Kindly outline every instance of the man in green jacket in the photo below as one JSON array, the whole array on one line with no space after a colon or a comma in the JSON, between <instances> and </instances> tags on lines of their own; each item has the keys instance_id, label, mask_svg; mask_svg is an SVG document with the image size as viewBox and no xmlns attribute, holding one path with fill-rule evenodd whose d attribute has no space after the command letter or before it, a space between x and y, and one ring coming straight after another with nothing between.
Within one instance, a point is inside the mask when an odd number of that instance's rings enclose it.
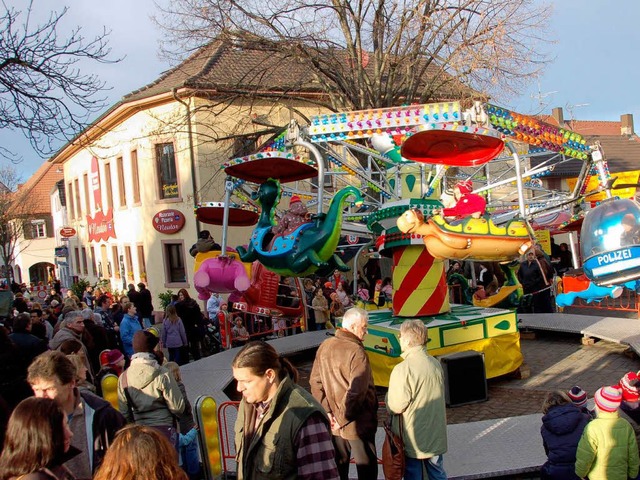
<instances>
[{"instance_id":1,"label":"man in green jacket","mask_svg":"<svg viewBox=\"0 0 640 480\"><path fill-rule=\"evenodd\" d=\"M400 344L404 361L395 366L391 374L386 402L389 413L402 416L403 428L402 435L404 442L406 459L405 480L423 480L423 464L427 471L429 480L440 480L448 478L443 466L443 455L447 450L447 433L443 370L439 362L426 352L427 328L421 320L407 320L400 326ZM398 417L393 416L392 423L394 430L399 433Z\"/></svg>"}]
</instances>

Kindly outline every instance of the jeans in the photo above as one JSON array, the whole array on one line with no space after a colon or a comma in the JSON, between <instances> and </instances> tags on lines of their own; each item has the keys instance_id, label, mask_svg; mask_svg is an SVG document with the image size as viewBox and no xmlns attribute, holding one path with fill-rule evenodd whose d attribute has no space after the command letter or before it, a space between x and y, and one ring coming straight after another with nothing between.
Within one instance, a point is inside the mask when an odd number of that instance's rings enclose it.
<instances>
[{"instance_id":1,"label":"jeans","mask_svg":"<svg viewBox=\"0 0 640 480\"><path fill-rule=\"evenodd\" d=\"M405 456L406 462L404 480L423 480L423 464L426 469L429 480L446 480L447 476L443 466L443 456L441 455L436 456L424 459L417 459Z\"/></svg>"},{"instance_id":2,"label":"jeans","mask_svg":"<svg viewBox=\"0 0 640 480\"><path fill-rule=\"evenodd\" d=\"M378 468L375 445L375 439L365 439L347 440L337 436L333 436L333 440L336 452L336 462L341 480L348 480L349 476L349 466L350 458L353 457L356 467L358 480L369 480L378 478Z\"/></svg>"}]
</instances>

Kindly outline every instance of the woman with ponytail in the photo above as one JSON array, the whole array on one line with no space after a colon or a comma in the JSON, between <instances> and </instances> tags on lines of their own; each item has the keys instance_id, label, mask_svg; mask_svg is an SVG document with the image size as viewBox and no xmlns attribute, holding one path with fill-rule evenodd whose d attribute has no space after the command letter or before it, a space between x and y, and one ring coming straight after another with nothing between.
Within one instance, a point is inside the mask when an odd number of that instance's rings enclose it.
<instances>
[{"instance_id":1,"label":"woman with ponytail","mask_svg":"<svg viewBox=\"0 0 640 480\"><path fill-rule=\"evenodd\" d=\"M237 382L237 389L242 396L235 428L235 438L238 466L238 480L254 480L275 478L308 480L318 478L333 480L339 478L327 415L321 405L305 390L296 384L298 376L297 370L286 358L280 357L274 348L267 343L254 341L247 344L239 351L232 363L233 375Z\"/></svg>"}]
</instances>

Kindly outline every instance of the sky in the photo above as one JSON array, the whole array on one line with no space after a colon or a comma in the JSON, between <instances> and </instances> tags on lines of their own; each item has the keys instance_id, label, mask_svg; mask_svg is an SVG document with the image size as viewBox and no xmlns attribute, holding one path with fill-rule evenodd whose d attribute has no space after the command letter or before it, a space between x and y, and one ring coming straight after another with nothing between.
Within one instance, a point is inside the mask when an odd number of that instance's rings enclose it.
<instances>
[{"instance_id":1,"label":"sky","mask_svg":"<svg viewBox=\"0 0 640 480\"><path fill-rule=\"evenodd\" d=\"M565 119L618 121L622 114L633 113L636 132L640 131L640 96L639 92L640 66L634 51L640 44L640 29L636 26L640 15L640 2L633 1L619 2L614 7L610 0L551 0L553 11L549 28L550 37L557 41L549 47L554 60L539 79L532 81L520 96L505 101L502 105L525 114L550 113L553 107L563 107ZM113 105L124 95L153 81L172 65L158 58L158 45L161 33L150 18L157 10L153 0L110 0L103 2L88 2L84 0L66 0L69 10L66 16L68 29L79 24L87 36L97 33L105 26L112 31L109 42L115 57L124 57L120 63L92 65L92 70L112 88L108 93L107 106ZM20 133L0 131L0 144L24 157L16 167L25 181L45 160L35 153ZM60 9L61 0L36 0L35 7L41 14ZM7 4L22 8L27 0L4 0Z\"/></svg>"}]
</instances>

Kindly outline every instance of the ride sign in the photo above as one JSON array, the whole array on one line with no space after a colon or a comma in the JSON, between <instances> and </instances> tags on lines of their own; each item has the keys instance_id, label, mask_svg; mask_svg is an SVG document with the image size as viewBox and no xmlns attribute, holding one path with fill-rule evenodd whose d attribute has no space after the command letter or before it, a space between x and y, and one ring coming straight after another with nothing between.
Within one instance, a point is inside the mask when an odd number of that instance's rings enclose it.
<instances>
[{"instance_id":1,"label":"ride sign","mask_svg":"<svg viewBox=\"0 0 640 480\"><path fill-rule=\"evenodd\" d=\"M155 214L153 218L153 226L158 232L166 234L173 234L178 232L185 226L185 217L183 213L174 209L166 209Z\"/></svg>"},{"instance_id":2,"label":"ride sign","mask_svg":"<svg viewBox=\"0 0 640 480\"><path fill-rule=\"evenodd\" d=\"M592 256L585 261L583 267L586 276L597 282L611 280L620 277L625 277L639 269L640 269L640 246L631 246L631 247L608 251L601 254Z\"/></svg>"}]
</instances>

